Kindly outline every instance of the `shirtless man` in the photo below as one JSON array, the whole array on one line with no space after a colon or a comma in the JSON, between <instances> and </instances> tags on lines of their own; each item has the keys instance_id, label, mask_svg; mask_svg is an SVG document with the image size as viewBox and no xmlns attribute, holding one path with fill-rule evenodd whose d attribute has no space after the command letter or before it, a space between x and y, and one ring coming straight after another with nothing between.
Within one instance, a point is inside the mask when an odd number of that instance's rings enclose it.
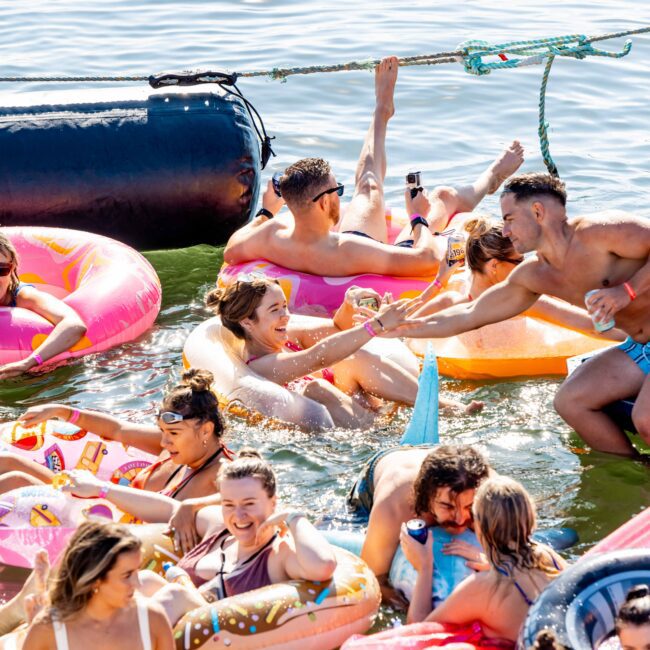
<instances>
[{"instance_id":1,"label":"shirtless man","mask_svg":"<svg viewBox=\"0 0 650 650\"><path fill-rule=\"evenodd\" d=\"M337 232L330 231L339 221L340 197L344 188L338 183L327 162L318 158L303 159L287 168L280 182L281 193L291 212L272 218L284 201L275 198L270 184L264 196L263 208L254 220L233 234L224 251L224 259L229 265L260 258L307 273L345 276L369 272L396 276L425 275L435 274L446 251L446 240L431 233L445 228L453 214L472 210L487 193L492 193L523 163L523 150L519 142L513 142L472 185L463 188L437 187L429 198L432 205L420 191L413 200L407 191L406 205L409 215L419 214L430 222L431 231L419 220L399 235L396 245L388 245L383 190L386 167L385 141L387 125L394 112L393 96L398 70L397 57L387 57L375 69L376 106L356 169L354 195L346 209Z\"/></svg>"},{"instance_id":2,"label":"shirtless man","mask_svg":"<svg viewBox=\"0 0 650 650\"><path fill-rule=\"evenodd\" d=\"M647 379L650 367L650 222L617 211L567 219L565 184L550 175L535 173L516 176L508 181L501 196L501 207L504 221L503 234L510 238L517 254L536 252L516 268L505 281L489 289L474 302L453 307L412 322L402 328L409 337L447 337L510 318L530 308L542 294L549 294L581 307L589 290L598 290L589 297L588 311L603 324L615 317L616 325L630 336L625 342L596 356L585 363L566 380L555 397L555 407L568 424L595 450L633 457L639 455L625 434L602 410L609 402L639 394L631 417L639 433L646 442L650 442L650 383Z\"/></svg>"},{"instance_id":3,"label":"shirtless man","mask_svg":"<svg viewBox=\"0 0 650 650\"><path fill-rule=\"evenodd\" d=\"M452 534L460 534L473 525L472 506L475 490L491 471L485 458L471 446L409 447L392 448L378 452L367 463L348 496L348 505L358 513L370 517L361 556L377 576L385 600L397 604L402 601L388 583L388 577L393 557L398 547L402 523L414 518L421 518L430 526L440 525ZM445 552L466 557L471 568L484 568L477 548L461 541L454 541L447 546Z\"/></svg>"}]
</instances>

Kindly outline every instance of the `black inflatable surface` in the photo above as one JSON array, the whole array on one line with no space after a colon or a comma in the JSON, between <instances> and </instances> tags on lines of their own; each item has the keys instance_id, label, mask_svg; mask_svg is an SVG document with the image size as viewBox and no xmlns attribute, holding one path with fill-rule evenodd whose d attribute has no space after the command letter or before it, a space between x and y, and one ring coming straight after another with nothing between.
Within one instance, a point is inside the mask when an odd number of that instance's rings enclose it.
<instances>
[{"instance_id":1,"label":"black inflatable surface","mask_svg":"<svg viewBox=\"0 0 650 650\"><path fill-rule=\"evenodd\" d=\"M67 227L108 235L141 249L176 248L200 243L221 244L248 219L259 190L260 145L242 102L216 88L214 92L175 93L138 89L122 89L94 91L82 90L39 95L14 95L9 101L31 105L0 106L0 225L35 225Z\"/></svg>"},{"instance_id":2,"label":"black inflatable surface","mask_svg":"<svg viewBox=\"0 0 650 650\"><path fill-rule=\"evenodd\" d=\"M531 607L519 637L517 648L523 650L531 647L539 631L545 628L553 628L559 642L569 649L586 650L597 647L614 629L616 614L630 588L638 584L650 584L650 549L626 550L597 554L580 561L566 570L546 588Z\"/></svg>"}]
</instances>

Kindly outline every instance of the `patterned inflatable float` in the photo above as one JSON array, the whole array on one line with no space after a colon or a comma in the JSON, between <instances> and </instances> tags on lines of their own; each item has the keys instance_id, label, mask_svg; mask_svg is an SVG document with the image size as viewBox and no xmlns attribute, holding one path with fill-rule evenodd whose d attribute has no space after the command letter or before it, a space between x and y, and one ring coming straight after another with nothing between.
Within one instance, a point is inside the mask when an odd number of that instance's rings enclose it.
<instances>
[{"instance_id":1,"label":"patterned inflatable float","mask_svg":"<svg viewBox=\"0 0 650 650\"><path fill-rule=\"evenodd\" d=\"M443 376L462 379L485 379L524 376L567 375L566 358L600 349L611 345L611 341L604 341L548 322L526 317L517 317L448 339L409 339L409 347L419 356L424 356L427 344L431 342L438 358L439 370ZM380 294L391 293L394 299L412 298L420 294L434 278L430 277L392 277L370 274L341 277L327 277L298 272L263 260L254 260L236 265L223 264L216 283L222 287L234 281L243 274L260 274L279 281L292 313L330 317L340 305L347 289L353 285L375 289ZM406 215L388 213L387 218L390 242L407 222ZM448 284L448 288L460 291L466 286L462 274L456 274ZM459 230L467 214L455 216L453 223Z\"/></svg>"},{"instance_id":2,"label":"patterned inflatable float","mask_svg":"<svg viewBox=\"0 0 650 650\"><path fill-rule=\"evenodd\" d=\"M68 351L55 357L53 361L99 352L137 338L151 327L159 311L161 303L161 285L154 269L139 253L125 245L105 237L67 229L32 227L2 228L18 251L20 279L61 299L78 313L87 325L87 334ZM20 308L0 308L0 364L22 360L39 346L52 330L52 324L34 312Z\"/></svg>"},{"instance_id":3,"label":"patterned inflatable float","mask_svg":"<svg viewBox=\"0 0 650 650\"><path fill-rule=\"evenodd\" d=\"M334 427L331 416L324 406L298 393L293 392L258 375L246 365L243 355L243 342L222 326L219 317L214 317L201 324L191 332L184 346L183 363L185 367L196 367L208 369L215 375L214 387L224 408L232 408L238 404L243 408L242 415L247 416L255 414L298 426L306 430L322 430ZM402 342L394 339L373 339L363 347L404 364L410 364L417 369L417 360ZM292 315L292 322L314 320L309 317Z\"/></svg>"}]
</instances>

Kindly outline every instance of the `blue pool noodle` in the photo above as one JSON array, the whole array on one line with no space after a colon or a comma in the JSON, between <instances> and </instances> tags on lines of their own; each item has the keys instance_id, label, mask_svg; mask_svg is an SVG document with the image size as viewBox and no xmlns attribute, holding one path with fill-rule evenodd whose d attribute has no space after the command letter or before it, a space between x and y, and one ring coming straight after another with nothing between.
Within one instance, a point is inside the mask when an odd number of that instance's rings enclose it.
<instances>
[{"instance_id":1,"label":"blue pool noodle","mask_svg":"<svg viewBox=\"0 0 650 650\"><path fill-rule=\"evenodd\" d=\"M439 403L439 385L437 359L430 342L427 347L423 368L419 380L418 391L411 419L400 441L400 445L422 445L439 443L439 428L438 423Z\"/></svg>"}]
</instances>

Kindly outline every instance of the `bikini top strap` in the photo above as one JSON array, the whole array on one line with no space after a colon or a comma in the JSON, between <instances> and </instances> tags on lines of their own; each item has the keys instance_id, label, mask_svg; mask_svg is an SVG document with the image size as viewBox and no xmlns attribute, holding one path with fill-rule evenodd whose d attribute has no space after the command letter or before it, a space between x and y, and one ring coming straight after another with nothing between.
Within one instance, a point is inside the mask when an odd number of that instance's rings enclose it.
<instances>
[{"instance_id":1,"label":"bikini top strap","mask_svg":"<svg viewBox=\"0 0 650 650\"><path fill-rule=\"evenodd\" d=\"M152 646L149 622L149 611L146 602L138 599L136 601L138 621L141 641L143 650L152 650Z\"/></svg>"},{"instance_id":2,"label":"bikini top strap","mask_svg":"<svg viewBox=\"0 0 650 650\"><path fill-rule=\"evenodd\" d=\"M495 566L495 570L502 575L512 580L512 582L521 595L528 606L532 606L533 602L522 588L514 577L508 572L505 569Z\"/></svg>"},{"instance_id":3,"label":"bikini top strap","mask_svg":"<svg viewBox=\"0 0 650 650\"><path fill-rule=\"evenodd\" d=\"M69 650L69 647L65 623L61 622L55 615L52 620L55 639L56 647L57 650Z\"/></svg>"},{"instance_id":4,"label":"bikini top strap","mask_svg":"<svg viewBox=\"0 0 650 650\"><path fill-rule=\"evenodd\" d=\"M168 495L169 497L174 498L191 480L211 463L215 459L221 454L224 453L224 447L220 447L217 451L213 453L210 457L195 470L193 471L180 482L176 487L172 489ZM172 480L182 468L187 466L179 466L167 480L164 487L167 487Z\"/></svg>"},{"instance_id":5,"label":"bikini top strap","mask_svg":"<svg viewBox=\"0 0 650 650\"><path fill-rule=\"evenodd\" d=\"M220 567L217 573L219 577L219 583L217 587L218 599L222 599L226 597L225 570L225 554L224 545L228 537L228 530L223 530L224 536L219 546L220 554ZM240 569L245 567L251 563L273 543L278 536L277 531L265 544L249 557L240 563L236 564L232 569L238 568Z\"/></svg>"}]
</instances>

